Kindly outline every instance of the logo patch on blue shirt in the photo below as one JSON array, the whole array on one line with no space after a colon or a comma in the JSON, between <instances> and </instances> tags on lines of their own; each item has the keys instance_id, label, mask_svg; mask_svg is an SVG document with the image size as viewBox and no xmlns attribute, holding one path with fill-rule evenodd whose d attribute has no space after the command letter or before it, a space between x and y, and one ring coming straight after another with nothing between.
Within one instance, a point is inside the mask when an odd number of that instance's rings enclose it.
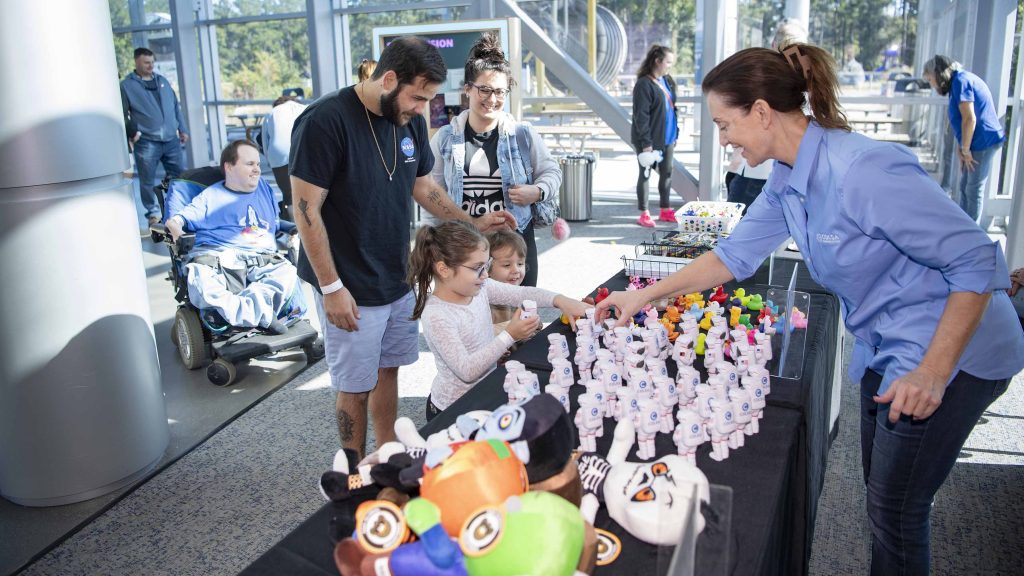
<instances>
[{"instance_id":1,"label":"logo patch on blue shirt","mask_svg":"<svg viewBox=\"0 0 1024 576\"><path fill-rule=\"evenodd\" d=\"M816 239L819 243L828 244L836 244L840 243L840 238L838 234L832 233L816 233Z\"/></svg>"},{"instance_id":2,"label":"logo patch on blue shirt","mask_svg":"<svg viewBox=\"0 0 1024 576\"><path fill-rule=\"evenodd\" d=\"M406 137L402 139L400 144L401 150L406 157L412 157L415 152L415 147L413 142L410 137Z\"/></svg>"}]
</instances>

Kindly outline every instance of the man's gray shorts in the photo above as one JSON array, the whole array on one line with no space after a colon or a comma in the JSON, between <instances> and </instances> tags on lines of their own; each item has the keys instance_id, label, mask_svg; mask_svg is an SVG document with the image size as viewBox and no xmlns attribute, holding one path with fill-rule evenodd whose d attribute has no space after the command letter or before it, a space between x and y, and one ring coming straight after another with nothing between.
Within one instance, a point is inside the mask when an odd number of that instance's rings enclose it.
<instances>
[{"instance_id":1,"label":"man's gray shorts","mask_svg":"<svg viewBox=\"0 0 1024 576\"><path fill-rule=\"evenodd\" d=\"M325 352L333 390L351 393L368 392L376 386L379 368L392 368L416 363L418 356L418 322L410 319L415 305L415 297L412 291L389 305L379 306L359 306L358 331L348 332L337 327L327 320L323 305L323 297L314 290L316 306L324 336Z\"/></svg>"}]
</instances>

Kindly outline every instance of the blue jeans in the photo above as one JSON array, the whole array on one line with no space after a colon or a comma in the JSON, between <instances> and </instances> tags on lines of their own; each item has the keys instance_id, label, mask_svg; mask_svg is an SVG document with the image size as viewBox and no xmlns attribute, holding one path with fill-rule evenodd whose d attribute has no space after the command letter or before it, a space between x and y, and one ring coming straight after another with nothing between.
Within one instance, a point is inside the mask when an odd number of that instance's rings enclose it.
<instances>
[{"instance_id":1,"label":"blue jeans","mask_svg":"<svg viewBox=\"0 0 1024 576\"><path fill-rule=\"evenodd\" d=\"M743 215L747 210L761 192L767 180L750 178L737 173L731 180L728 185L728 193L727 198L728 202L739 202L745 204Z\"/></svg>"},{"instance_id":2,"label":"blue jeans","mask_svg":"<svg viewBox=\"0 0 1024 576\"><path fill-rule=\"evenodd\" d=\"M974 170L970 172L962 165L960 179L960 206L972 219L979 223L983 212L984 188L991 171L993 160L1002 144L996 144L982 150L972 151L972 155L977 164Z\"/></svg>"},{"instance_id":3,"label":"blue jeans","mask_svg":"<svg viewBox=\"0 0 1024 576\"><path fill-rule=\"evenodd\" d=\"M139 181L140 197L146 217L160 217L161 213L159 202L154 188L156 184L155 180L158 166L162 162L167 176L172 178L178 176L182 170L182 152L181 145L178 139L161 142L142 138L134 144L134 154L136 165L136 170Z\"/></svg>"},{"instance_id":4,"label":"blue jeans","mask_svg":"<svg viewBox=\"0 0 1024 576\"><path fill-rule=\"evenodd\" d=\"M949 474L967 438L984 410L1007 389L1009 380L983 380L961 371L955 377L946 390L939 408L927 419L915 421L905 415L894 425L888 421L888 404L878 405L872 398L880 387L881 375L869 370L861 381L861 435L862 463L867 493L867 510L872 536L872 576L929 574L930 546L929 517L934 496Z\"/></svg>"}]
</instances>

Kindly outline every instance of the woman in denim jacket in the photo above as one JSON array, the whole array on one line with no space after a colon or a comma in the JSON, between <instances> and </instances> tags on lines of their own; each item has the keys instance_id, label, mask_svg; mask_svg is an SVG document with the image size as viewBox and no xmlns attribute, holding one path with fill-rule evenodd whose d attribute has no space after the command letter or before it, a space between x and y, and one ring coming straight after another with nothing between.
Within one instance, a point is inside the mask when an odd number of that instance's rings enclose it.
<instances>
[{"instance_id":1,"label":"woman in denim jacket","mask_svg":"<svg viewBox=\"0 0 1024 576\"><path fill-rule=\"evenodd\" d=\"M557 198L562 176L558 164L550 155L539 134L534 131L529 123L520 122L502 109L512 81L511 69L495 36L485 35L473 46L466 64L464 90L469 100L469 107L436 133L430 142L435 161L432 174L436 182L447 191L454 202L474 218L498 210L507 210L515 216L518 228L527 245L527 268L523 286L536 286L538 271L534 211L557 212Z\"/></svg>"}]
</instances>

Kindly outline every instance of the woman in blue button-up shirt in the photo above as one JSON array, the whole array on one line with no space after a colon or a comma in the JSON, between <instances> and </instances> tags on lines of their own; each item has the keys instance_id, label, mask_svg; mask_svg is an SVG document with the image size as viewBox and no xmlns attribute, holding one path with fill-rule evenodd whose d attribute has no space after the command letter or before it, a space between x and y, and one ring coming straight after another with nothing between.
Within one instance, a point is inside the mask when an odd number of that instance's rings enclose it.
<instances>
[{"instance_id":1,"label":"woman in blue button-up shirt","mask_svg":"<svg viewBox=\"0 0 1024 576\"><path fill-rule=\"evenodd\" d=\"M926 574L929 567L929 516L931 503L979 416L1024 366L1024 338L1005 290L1011 285L1002 251L928 176L908 148L874 141L852 132L838 105L835 65L824 50L797 43L779 51L757 48L739 51L706 75L702 87L723 145L741 146L751 166L775 159L775 167L763 191L731 235L710 252L656 285L639 291L615 293L597 306L601 312L615 306L623 323L648 302L673 293L689 293L751 276L764 259L790 235L796 242L814 279L840 296L845 323L856 339L849 377L861 385L862 454L872 541L872 574ZM813 116L805 117L806 91Z\"/></svg>"}]
</instances>

